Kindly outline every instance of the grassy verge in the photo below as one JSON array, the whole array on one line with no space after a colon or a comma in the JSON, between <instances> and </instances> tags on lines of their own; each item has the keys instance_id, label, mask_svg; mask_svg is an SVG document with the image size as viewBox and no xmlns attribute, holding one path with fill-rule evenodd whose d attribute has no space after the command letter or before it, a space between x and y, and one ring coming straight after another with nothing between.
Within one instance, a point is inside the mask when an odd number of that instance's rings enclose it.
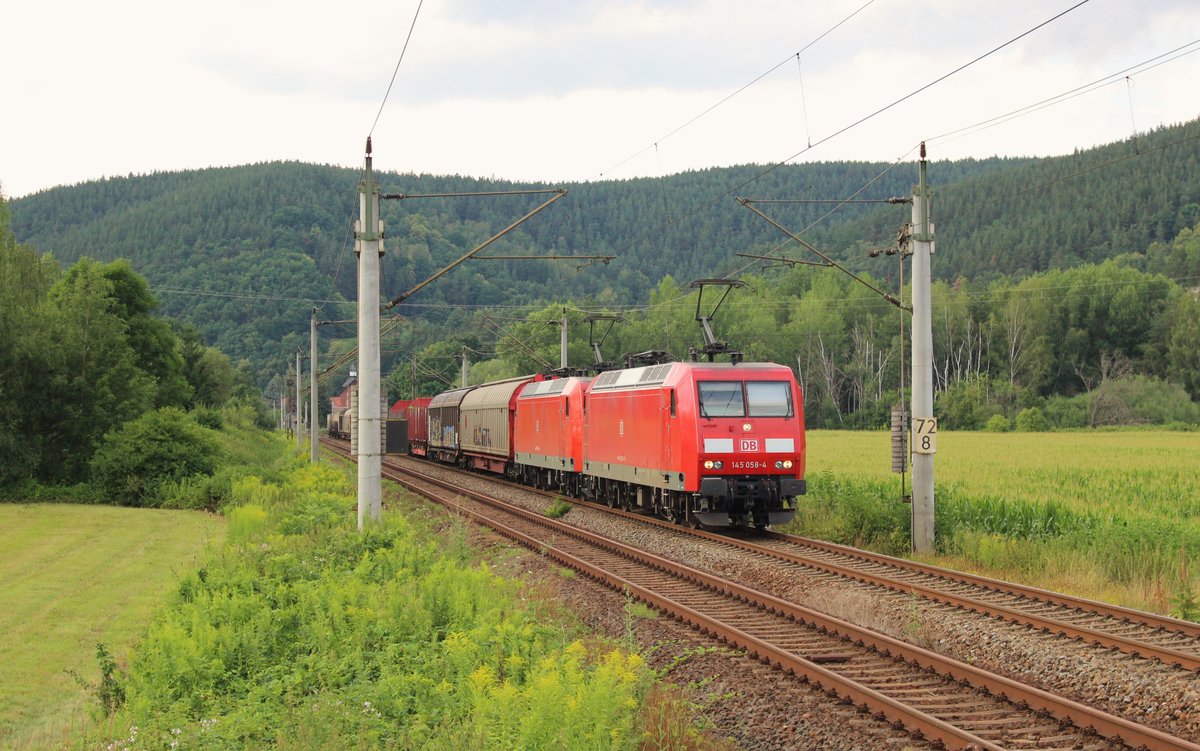
<instances>
[{"instance_id":1,"label":"grassy verge","mask_svg":"<svg viewBox=\"0 0 1200 751\"><path fill-rule=\"evenodd\" d=\"M105 643L122 662L153 612L183 573L197 567L209 543L223 536L223 520L205 513L53 504L0 504L0 667L0 748L35 749L59 747L88 725L91 696L70 674L94 676L96 643Z\"/></svg>"},{"instance_id":2,"label":"grassy verge","mask_svg":"<svg viewBox=\"0 0 1200 751\"><path fill-rule=\"evenodd\" d=\"M654 677L640 657L580 635L567 620L546 619L544 604L525 603L520 583L498 577L463 544L462 530L431 515L386 513L382 522L361 533L355 529L355 503L343 473L334 468L296 463L265 478L250 474L231 480L227 543L198 570L184 577L169 606L155 618L127 669L113 674L113 692L123 703L80 747L141 748L353 748L440 749L481 748L632 749L640 746L639 710Z\"/></svg>"},{"instance_id":3,"label":"grassy verge","mask_svg":"<svg viewBox=\"0 0 1200 751\"><path fill-rule=\"evenodd\" d=\"M1138 608L1197 618L1196 593L1200 586L1200 434L1162 431L1036 434L949 433L939 436L936 485L938 557L934 562ZM790 530L898 555L907 552L910 507L899 501L900 480L889 471L888 434L880 432L813 431L808 439L810 492Z\"/></svg>"}]
</instances>

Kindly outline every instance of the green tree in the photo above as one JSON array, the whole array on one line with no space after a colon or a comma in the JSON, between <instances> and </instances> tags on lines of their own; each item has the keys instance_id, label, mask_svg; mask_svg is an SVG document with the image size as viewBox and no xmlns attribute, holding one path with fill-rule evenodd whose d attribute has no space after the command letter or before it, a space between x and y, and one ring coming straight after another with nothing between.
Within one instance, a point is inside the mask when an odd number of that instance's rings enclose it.
<instances>
[{"instance_id":1,"label":"green tree","mask_svg":"<svg viewBox=\"0 0 1200 751\"><path fill-rule=\"evenodd\" d=\"M45 369L42 359L47 347L43 320L39 313L40 302L60 269L50 256L39 257L33 250L17 243L9 228L7 203L0 196L0 333L0 413L0 472L0 486L30 475L40 462L39 443L29 439L34 430L33 415L42 396L42 381Z\"/></svg>"},{"instance_id":2,"label":"green tree","mask_svg":"<svg viewBox=\"0 0 1200 751\"><path fill-rule=\"evenodd\" d=\"M185 407L192 401L192 391L183 374L184 364L179 342L169 323L151 315L158 305L144 277L135 272L128 261L123 259L104 264L100 272L112 283L111 294L116 303L113 309L127 324L127 339L136 355L138 366L156 381L155 405Z\"/></svg>"},{"instance_id":3,"label":"green tree","mask_svg":"<svg viewBox=\"0 0 1200 751\"><path fill-rule=\"evenodd\" d=\"M1174 323L1171 329L1167 354L1168 374L1176 382L1182 385L1193 399L1200 399L1200 293L1193 292L1180 297L1173 312Z\"/></svg>"},{"instance_id":4,"label":"green tree","mask_svg":"<svg viewBox=\"0 0 1200 751\"><path fill-rule=\"evenodd\" d=\"M1036 407L1031 407L1021 411L1017 416L1015 421L1017 431L1022 432L1046 432L1049 428L1049 423L1042 410Z\"/></svg>"},{"instance_id":5,"label":"green tree","mask_svg":"<svg viewBox=\"0 0 1200 751\"><path fill-rule=\"evenodd\" d=\"M88 460L104 433L151 408L157 391L153 378L138 367L136 353L127 340L128 325L120 314L118 301L113 295L113 285L96 262L86 259L76 262L51 289L40 309L46 340L54 345L43 350L45 371L39 374L43 397L30 407L34 417L32 441L37 442L41 458L37 478L49 481L80 481L86 476Z\"/></svg>"}]
</instances>

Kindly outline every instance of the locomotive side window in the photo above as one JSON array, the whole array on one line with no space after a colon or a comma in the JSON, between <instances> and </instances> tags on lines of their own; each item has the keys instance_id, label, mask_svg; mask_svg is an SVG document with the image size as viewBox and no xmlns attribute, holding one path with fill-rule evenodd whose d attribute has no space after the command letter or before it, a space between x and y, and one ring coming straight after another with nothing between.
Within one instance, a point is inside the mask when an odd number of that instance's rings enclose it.
<instances>
[{"instance_id":1,"label":"locomotive side window","mask_svg":"<svg viewBox=\"0 0 1200 751\"><path fill-rule=\"evenodd\" d=\"M700 408L700 414L704 417L740 417L745 415L742 386L742 382L700 381L698 385Z\"/></svg>"},{"instance_id":2,"label":"locomotive side window","mask_svg":"<svg viewBox=\"0 0 1200 751\"><path fill-rule=\"evenodd\" d=\"M789 417L793 415L789 382L760 381L758 382L745 382L746 394L750 417Z\"/></svg>"}]
</instances>

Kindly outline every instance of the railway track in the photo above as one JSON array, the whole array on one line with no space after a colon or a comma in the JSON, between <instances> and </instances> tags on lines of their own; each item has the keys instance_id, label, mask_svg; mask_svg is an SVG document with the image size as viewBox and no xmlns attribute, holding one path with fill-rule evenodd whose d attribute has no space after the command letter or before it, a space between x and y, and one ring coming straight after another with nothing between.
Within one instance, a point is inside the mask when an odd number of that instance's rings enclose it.
<instances>
[{"instance_id":1,"label":"railway track","mask_svg":"<svg viewBox=\"0 0 1200 751\"><path fill-rule=\"evenodd\" d=\"M912 592L949 605L996 616L1041 630L1099 645L1193 671L1200 670L1200 624L979 576L968 574L801 537L769 533L766 540L755 543L758 549L774 551L783 558L900 591Z\"/></svg>"},{"instance_id":2,"label":"railway track","mask_svg":"<svg viewBox=\"0 0 1200 751\"><path fill-rule=\"evenodd\" d=\"M917 735L952 748L1011 749L1104 749L1117 747L1200 750L1200 746L982 670L640 550L403 467L385 464L384 475L475 520L518 542L740 648L836 696L900 724Z\"/></svg>"},{"instance_id":3,"label":"railway track","mask_svg":"<svg viewBox=\"0 0 1200 751\"><path fill-rule=\"evenodd\" d=\"M861 582L906 594L913 594L960 609L989 615L1025 626L1192 671L1200 671L1200 624L919 563L807 538L771 532L748 537L685 528L659 519L572 498L571 502L597 508L683 535L688 535L805 568L816 573ZM518 485L511 486L551 497L558 495Z\"/></svg>"}]
</instances>

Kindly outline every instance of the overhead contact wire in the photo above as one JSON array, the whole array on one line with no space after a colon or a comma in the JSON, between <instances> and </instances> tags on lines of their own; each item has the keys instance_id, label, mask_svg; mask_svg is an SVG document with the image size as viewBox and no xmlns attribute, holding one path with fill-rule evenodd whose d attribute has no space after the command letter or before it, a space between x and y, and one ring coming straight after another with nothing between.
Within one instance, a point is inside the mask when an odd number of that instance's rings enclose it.
<instances>
[{"instance_id":1,"label":"overhead contact wire","mask_svg":"<svg viewBox=\"0 0 1200 751\"><path fill-rule=\"evenodd\" d=\"M423 4L423 0L419 0L418 4L401 52L378 112L369 132L368 137L372 135L373 131L379 120L398 73L399 69L412 36L421 8Z\"/></svg>"},{"instance_id":2,"label":"overhead contact wire","mask_svg":"<svg viewBox=\"0 0 1200 751\"><path fill-rule=\"evenodd\" d=\"M662 142L681 131L737 96L786 64L794 57L798 59L801 54L813 46L875 2L875 0L869 0L866 3L798 50L750 81L655 141L598 174L598 178L620 167L635 158L658 146Z\"/></svg>"}]
</instances>

